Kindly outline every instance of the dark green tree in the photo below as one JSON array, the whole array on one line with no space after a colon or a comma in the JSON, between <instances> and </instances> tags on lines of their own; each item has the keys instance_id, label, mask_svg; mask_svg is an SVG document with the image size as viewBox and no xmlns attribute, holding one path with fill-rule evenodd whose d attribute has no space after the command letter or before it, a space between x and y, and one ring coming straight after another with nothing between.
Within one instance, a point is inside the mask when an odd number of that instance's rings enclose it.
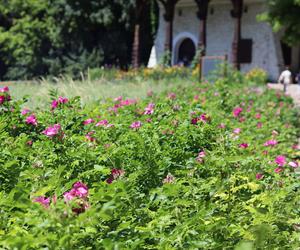
<instances>
[{"instance_id":1,"label":"dark green tree","mask_svg":"<svg viewBox=\"0 0 300 250\"><path fill-rule=\"evenodd\" d=\"M260 16L260 20L268 21L272 26L275 31L284 31L284 41L290 45L299 44L300 36L300 0L268 0L268 7L269 7L268 11Z\"/></svg>"}]
</instances>

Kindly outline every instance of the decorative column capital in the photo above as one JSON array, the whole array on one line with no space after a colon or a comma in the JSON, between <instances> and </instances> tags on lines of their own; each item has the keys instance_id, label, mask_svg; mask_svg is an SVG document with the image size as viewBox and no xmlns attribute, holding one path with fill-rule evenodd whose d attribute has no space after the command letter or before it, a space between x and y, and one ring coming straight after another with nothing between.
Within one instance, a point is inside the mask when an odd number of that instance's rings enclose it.
<instances>
[{"instance_id":1,"label":"decorative column capital","mask_svg":"<svg viewBox=\"0 0 300 250\"><path fill-rule=\"evenodd\" d=\"M231 16L234 18L241 18L243 13L243 0L231 0L231 1L233 5L233 9L231 11Z\"/></svg>"},{"instance_id":2,"label":"decorative column capital","mask_svg":"<svg viewBox=\"0 0 300 250\"><path fill-rule=\"evenodd\" d=\"M171 21L174 19L174 13L175 7L177 3L180 0L157 0L164 6L165 12L163 16L165 20L166 21L170 22Z\"/></svg>"},{"instance_id":3,"label":"decorative column capital","mask_svg":"<svg viewBox=\"0 0 300 250\"><path fill-rule=\"evenodd\" d=\"M209 4L210 0L195 0L196 4L197 2L198 9L197 13L197 17L202 21L207 19L208 9Z\"/></svg>"}]
</instances>

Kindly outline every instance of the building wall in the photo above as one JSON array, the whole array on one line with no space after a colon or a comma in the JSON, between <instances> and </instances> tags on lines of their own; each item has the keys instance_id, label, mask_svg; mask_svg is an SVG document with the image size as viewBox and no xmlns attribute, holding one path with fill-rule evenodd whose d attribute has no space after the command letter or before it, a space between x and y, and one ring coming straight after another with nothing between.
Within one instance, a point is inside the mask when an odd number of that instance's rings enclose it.
<instances>
[{"instance_id":1,"label":"building wall","mask_svg":"<svg viewBox=\"0 0 300 250\"><path fill-rule=\"evenodd\" d=\"M272 80L277 79L279 73L283 66L282 54L281 50L279 37L273 33L271 27L266 23L257 21L256 16L266 10L266 6L262 3L250 3L245 5L247 6L247 12L243 13L242 24L242 38L248 38L253 40L252 63L248 64L241 64L241 71L247 71L255 67L259 67L265 69L269 74ZM222 55L227 54L231 62L231 49L234 32L234 20L230 14L232 7L231 3L215 3L211 2L209 9L207 27L207 55ZM199 36L199 21L196 15L197 7L193 6L186 7L182 6L178 6L175 11L175 15L173 31L173 63L175 63L180 42L187 37L191 38L197 47ZM163 17L163 10L161 6L160 13L159 27L154 47L149 63L150 66L157 64L164 53L165 31L165 23ZM181 16L178 15L181 11Z\"/></svg>"}]
</instances>

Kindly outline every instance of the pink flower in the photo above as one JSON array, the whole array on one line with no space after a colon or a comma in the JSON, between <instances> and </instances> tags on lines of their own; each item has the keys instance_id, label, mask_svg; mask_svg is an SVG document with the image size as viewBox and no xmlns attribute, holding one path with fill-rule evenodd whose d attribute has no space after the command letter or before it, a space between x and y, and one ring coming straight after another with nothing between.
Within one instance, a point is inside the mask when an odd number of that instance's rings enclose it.
<instances>
[{"instance_id":1,"label":"pink flower","mask_svg":"<svg viewBox=\"0 0 300 250\"><path fill-rule=\"evenodd\" d=\"M59 102L57 100L53 100L51 104L51 109L56 109L58 106Z\"/></svg>"},{"instance_id":2,"label":"pink flower","mask_svg":"<svg viewBox=\"0 0 300 250\"><path fill-rule=\"evenodd\" d=\"M167 175L163 180L163 184L171 184L175 182L175 178L172 174L168 173Z\"/></svg>"},{"instance_id":3,"label":"pink flower","mask_svg":"<svg viewBox=\"0 0 300 250\"><path fill-rule=\"evenodd\" d=\"M276 157L275 162L277 165L281 167L285 165L286 164L286 160L285 156L281 155L280 155Z\"/></svg>"},{"instance_id":4,"label":"pink flower","mask_svg":"<svg viewBox=\"0 0 300 250\"><path fill-rule=\"evenodd\" d=\"M265 141L264 146L268 147L269 146L273 147L279 143L275 140L270 140L266 142Z\"/></svg>"},{"instance_id":5,"label":"pink flower","mask_svg":"<svg viewBox=\"0 0 300 250\"><path fill-rule=\"evenodd\" d=\"M96 132L92 131L87 134L85 136L88 141L92 142L96 141L96 138L92 137L92 135Z\"/></svg>"},{"instance_id":6,"label":"pink flower","mask_svg":"<svg viewBox=\"0 0 300 250\"><path fill-rule=\"evenodd\" d=\"M95 126L97 127L100 126L104 126L108 125L108 121L106 120L102 120L98 122L97 122Z\"/></svg>"},{"instance_id":7,"label":"pink flower","mask_svg":"<svg viewBox=\"0 0 300 250\"><path fill-rule=\"evenodd\" d=\"M259 173L257 175L256 173L256 178L257 180L261 180L264 176L263 174Z\"/></svg>"},{"instance_id":8,"label":"pink flower","mask_svg":"<svg viewBox=\"0 0 300 250\"><path fill-rule=\"evenodd\" d=\"M274 171L275 173L279 173L283 171L284 170L280 167L276 168Z\"/></svg>"},{"instance_id":9,"label":"pink flower","mask_svg":"<svg viewBox=\"0 0 300 250\"><path fill-rule=\"evenodd\" d=\"M111 170L111 174L109 178L105 181L109 184L110 184L115 180L125 175L125 171L121 169L117 169L115 168Z\"/></svg>"},{"instance_id":10,"label":"pink flower","mask_svg":"<svg viewBox=\"0 0 300 250\"><path fill-rule=\"evenodd\" d=\"M29 124L33 124L31 125L37 126L37 120L34 114L31 115L26 118L26 123Z\"/></svg>"},{"instance_id":11,"label":"pink flower","mask_svg":"<svg viewBox=\"0 0 300 250\"><path fill-rule=\"evenodd\" d=\"M76 198L80 198L83 199L87 198L88 194L88 188L84 183L80 182L75 182L77 183L74 183L72 188L69 192L65 192L64 195L63 195L66 202L70 201Z\"/></svg>"},{"instance_id":12,"label":"pink flower","mask_svg":"<svg viewBox=\"0 0 300 250\"><path fill-rule=\"evenodd\" d=\"M299 166L297 162L289 162L288 165L294 168L298 168Z\"/></svg>"},{"instance_id":13,"label":"pink flower","mask_svg":"<svg viewBox=\"0 0 300 250\"><path fill-rule=\"evenodd\" d=\"M130 128L135 129L137 129L141 127L142 125L142 123L140 121L137 121L133 122L130 126Z\"/></svg>"},{"instance_id":14,"label":"pink flower","mask_svg":"<svg viewBox=\"0 0 300 250\"><path fill-rule=\"evenodd\" d=\"M234 109L233 112L233 116L236 117L238 117L242 112L244 110L240 107L238 107Z\"/></svg>"},{"instance_id":15,"label":"pink flower","mask_svg":"<svg viewBox=\"0 0 300 250\"><path fill-rule=\"evenodd\" d=\"M83 122L84 125L87 125L95 122L96 121L91 118L88 119Z\"/></svg>"},{"instance_id":16,"label":"pink flower","mask_svg":"<svg viewBox=\"0 0 300 250\"><path fill-rule=\"evenodd\" d=\"M120 101L120 105L123 106L128 106L136 103L137 101L133 99L128 99Z\"/></svg>"},{"instance_id":17,"label":"pink flower","mask_svg":"<svg viewBox=\"0 0 300 250\"><path fill-rule=\"evenodd\" d=\"M209 117L204 113L205 114L201 114L199 118L199 119L205 123L209 120Z\"/></svg>"},{"instance_id":18,"label":"pink flower","mask_svg":"<svg viewBox=\"0 0 300 250\"><path fill-rule=\"evenodd\" d=\"M59 103L64 104L68 102L69 101L68 98L59 96L58 101Z\"/></svg>"},{"instance_id":19,"label":"pink flower","mask_svg":"<svg viewBox=\"0 0 300 250\"><path fill-rule=\"evenodd\" d=\"M168 98L171 100L177 99L176 98L176 94L172 92L168 94Z\"/></svg>"},{"instance_id":20,"label":"pink flower","mask_svg":"<svg viewBox=\"0 0 300 250\"><path fill-rule=\"evenodd\" d=\"M147 94L148 97L152 97L153 95L153 91L151 90L150 89L147 93Z\"/></svg>"},{"instance_id":21,"label":"pink flower","mask_svg":"<svg viewBox=\"0 0 300 250\"><path fill-rule=\"evenodd\" d=\"M0 99L0 105L2 105L5 101L6 100L5 96L2 96L1 94Z\"/></svg>"},{"instance_id":22,"label":"pink flower","mask_svg":"<svg viewBox=\"0 0 300 250\"><path fill-rule=\"evenodd\" d=\"M30 140L25 143L29 146L32 146L33 142L34 141Z\"/></svg>"},{"instance_id":23,"label":"pink flower","mask_svg":"<svg viewBox=\"0 0 300 250\"><path fill-rule=\"evenodd\" d=\"M246 143L243 143L239 145L239 147L245 149L249 147L250 146Z\"/></svg>"},{"instance_id":24,"label":"pink flower","mask_svg":"<svg viewBox=\"0 0 300 250\"><path fill-rule=\"evenodd\" d=\"M26 114L30 113L30 110L26 108L21 111L21 115L25 116Z\"/></svg>"},{"instance_id":25,"label":"pink flower","mask_svg":"<svg viewBox=\"0 0 300 250\"><path fill-rule=\"evenodd\" d=\"M257 123L257 128L260 128L258 129L262 128L262 125L264 125L260 122Z\"/></svg>"},{"instance_id":26,"label":"pink flower","mask_svg":"<svg viewBox=\"0 0 300 250\"><path fill-rule=\"evenodd\" d=\"M61 125L60 124L57 124L53 125L51 128L51 126L44 130L42 133L49 137L53 137L59 134L59 133L61 129Z\"/></svg>"},{"instance_id":27,"label":"pink flower","mask_svg":"<svg viewBox=\"0 0 300 250\"><path fill-rule=\"evenodd\" d=\"M234 134L239 134L241 131L241 129L239 128L235 128L233 131Z\"/></svg>"},{"instance_id":28,"label":"pink flower","mask_svg":"<svg viewBox=\"0 0 300 250\"><path fill-rule=\"evenodd\" d=\"M50 198L47 198L43 196L40 196L36 198L32 201L34 202L39 203L45 208L48 208L50 204Z\"/></svg>"},{"instance_id":29,"label":"pink flower","mask_svg":"<svg viewBox=\"0 0 300 250\"><path fill-rule=\"evenodd\" d=\"M119 102L124 98L121 96L114 98L115 103L116 102Z\"/></svg>"},{"instance_id":30,"label":"pink flower","mask_svg":"<svg viewBox=\"0 0 300 250\"><path fill-rule=\"evenodd\" d=\"M300 150L300 145L295 144L295 145L292 146L292 149L296 150Z\"/></svg>"},{"instance_id":31,"label":"pink flower","mask_svg":"<svg viewBox=\"0 0 300 250\"><path fill-rule=\"evenodd\" d=\"M199 151L198 157L197 155L196 161L200 163L203 163L204 159L206 155L205 151L201 151L200 153Z\"/></svg>"},{"instance_id":32,"label":"pink flower","mask_svg":"<svg viewBox=\"0 0 300 250\"><path fill-rule=\"evenodd\" d=\"M261 119L261 115L262 114L258 113L256 114L255 115L256 120L257 119Z\"/></svg>"},{"instance_id":33,"label":"pink flower","mask_svg":"<svg viewBox=\"0 0 300 250\"><path fill-rule=\"evenodd\" d=\"M0 88L0 92L2 93L9 92L9 88L10 87L6 86L2 88Z\"/></svg>"},{"instance_id":34,"label":"pink flower","mask_svg":"<svg viewBox=\"0 0 300 250\"><path fill-rule=\"evenodd\" d=\"M220 123L222 124L219 124L218 128L224 129L225 127L226 129L226 125L224 123Z\"/></svg>"},{"instance_id":35,"label":"pink flower","mask_svg":"<svg viewBox=\"0 0 300 250\"><path fill-rule=\"evenodd\" d=\"M151 103L149 104L148 105L145 109L144 112L145 115L150 115L154 113L154 110L155 104Z\"/></svg>"},{"instance_id":36,"label":"pink flower","mask_svg":"<svg viewBox=\"0 0 300 250\"><path fill-rule=\"evenodd\" d=\"M242 123L246 121L246 118L244 117L240 117L239 119L239 123L240 122Z\"/></svg>"}]
</instances>

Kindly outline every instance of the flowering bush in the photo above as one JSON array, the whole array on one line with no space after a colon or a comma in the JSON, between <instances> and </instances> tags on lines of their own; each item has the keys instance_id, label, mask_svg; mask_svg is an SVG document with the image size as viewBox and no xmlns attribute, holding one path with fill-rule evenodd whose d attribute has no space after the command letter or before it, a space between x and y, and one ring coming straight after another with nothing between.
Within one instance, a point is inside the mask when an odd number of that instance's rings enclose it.
<instances>
[{"instance_id":1,"label":"flowering bush","mask_svg":"<svg viewBox=\"0 0 300 250\"><path fill-rule=\"evenodd\" d=\"M247 244L248 249L295 249L300 246L299 233L300 224L299 147L295 146L299 129L299 118L289 98L272 90L260 91L227 79L221 79L213 85L207 83L193 84L187 88L179 88L161 95L151 93L144 100L126 99L122 97L82 106L77 98L69 99L57 97L49 102L48 110L28 110L25 103L10 98L9 88L1 88L0 121L1 154L0 163L0 248L7 249L232 249L239 245Z\"/></svg>"}]
</instances>

